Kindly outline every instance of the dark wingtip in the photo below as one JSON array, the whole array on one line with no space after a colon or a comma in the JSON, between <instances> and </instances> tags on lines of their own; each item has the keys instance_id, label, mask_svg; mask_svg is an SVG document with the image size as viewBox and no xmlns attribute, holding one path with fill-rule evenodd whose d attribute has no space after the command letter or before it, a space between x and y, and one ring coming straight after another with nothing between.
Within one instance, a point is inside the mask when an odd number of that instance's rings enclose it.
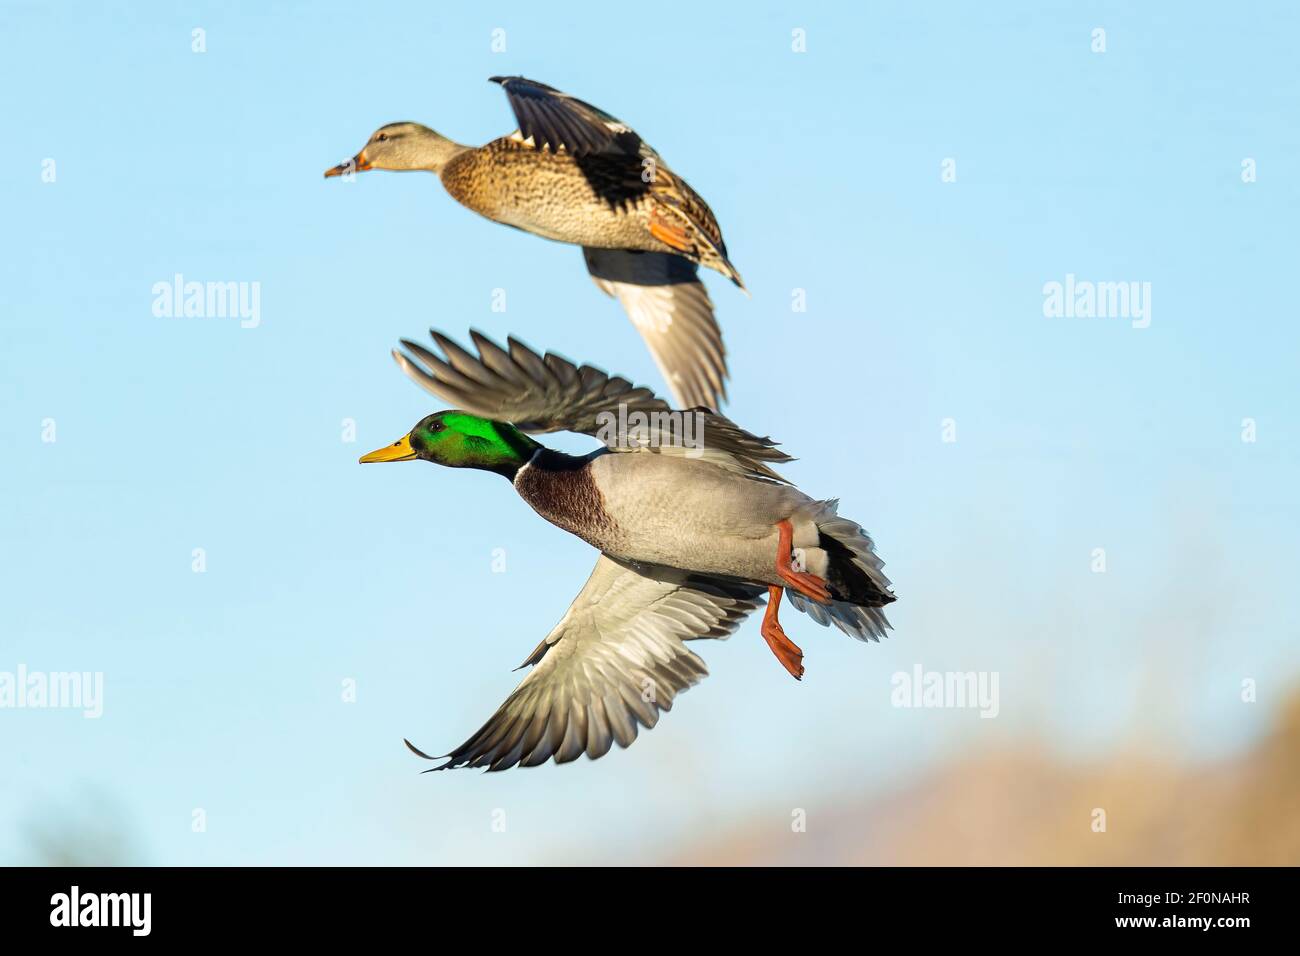
<instances>
[{"instance_id":1,"label":"dark wingtip","mask_svg":"<svg viewBox=\"0 0 1300 956\"><path fill-rule=\"evenodd\" d=\"M752 297L743 280L739 272L729 260L724 257L723 260L728 271L726 275L733 283L738 288L748 297Z\"/></svg>"},{"instance_id":2,"label":"dark wingtip","mask_svg":"<svg viewBox=\"0 0 1300 956\"><path fill-rule=\"evenodd\" d=\"M403 742L408 748L412 752L419 757L428 760L441 759L436 757L429 755L418 748L409 741L409 739L403 738Z\"/></svg>"},{"instance_id":3,"label":"dark wingtip","mask_svg":"<svg viewBox=\"0 0 1300 956\"><path fill-rule=\"evenodd\" d=\"M427 760L436 760L450 758L451 754L443 755L438 757L432 756L424 752L411 743L409 739L403 738L403 741L407 748L417 756ZM454 760L448 760L448 762L421 772L426 773L444 770L454 767Z\"/></svg>"}]
</instances>

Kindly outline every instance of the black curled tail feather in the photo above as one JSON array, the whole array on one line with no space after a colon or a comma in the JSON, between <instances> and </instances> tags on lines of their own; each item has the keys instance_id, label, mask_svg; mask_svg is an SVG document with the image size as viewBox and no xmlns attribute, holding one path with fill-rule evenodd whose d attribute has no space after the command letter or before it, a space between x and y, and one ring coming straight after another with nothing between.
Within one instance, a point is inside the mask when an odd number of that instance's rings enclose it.
<instances>
[{"instance_id":1,"label":"black curled tail feather","mask_svg":"<svg viewBox=\"0 0 1300 956\"><path fill-rule=\"evenodd\" d=\"M835 600L870 608L882 607L896 600L896 596L888 589L888 582L879 574L873 576L856 561L854 552L839 540L821 531L819 545L827 554L828 562L826 578L828 586Z\"/></svg>"},{"instance_id":2,"label":"black curled tail feather","mask_svg":"<svg viewBox=\"0 0 1300 956\"><path fill-rule=\"evenodd\" d=\"M837 500L818 502L818 509L812 516L819 531L819 547L826 552L828 560L826 576L833 600L830 605L818 604L789 589L784 593L795 607L825 626L832 624L856 639L879 641L891 627L881 608L897 599L883 570L883 562L875 552L874 543L858 524L837 514Z\"/></svg>"}]
</instances>

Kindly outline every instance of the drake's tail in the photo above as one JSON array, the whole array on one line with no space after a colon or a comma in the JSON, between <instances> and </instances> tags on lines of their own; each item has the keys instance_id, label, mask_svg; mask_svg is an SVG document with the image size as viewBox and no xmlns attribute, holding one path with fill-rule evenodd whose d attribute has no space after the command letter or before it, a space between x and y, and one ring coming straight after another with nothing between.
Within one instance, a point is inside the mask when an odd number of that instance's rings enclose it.
<instances>
[{"instance_id":1,"label":"drake's tail","mask_svg":"<svg viewBox=\"0 0 1300 956\"><path fill-rule=\"evenodd\" d=\"M896 600L889 581L882 571L883 561L876 555L872 540L858 524L837 514L838 500L816 502L816 510L810 516L817 526L820 546L816 550L824 553L824 560L817 554L817 568L808 568L824 576L833 598L831 605L818 604L787 588L785 594L793 606L823 625L833 624L857 640L880 640L891 627L881 609Z\"/></svg>"}]
</instances>

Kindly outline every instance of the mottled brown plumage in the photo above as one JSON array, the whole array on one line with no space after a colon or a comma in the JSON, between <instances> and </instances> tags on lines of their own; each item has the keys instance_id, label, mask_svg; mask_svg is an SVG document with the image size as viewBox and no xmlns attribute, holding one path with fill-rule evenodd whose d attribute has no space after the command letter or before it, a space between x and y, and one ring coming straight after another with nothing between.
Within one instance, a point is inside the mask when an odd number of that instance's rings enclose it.
<instances>
[{"instance_id":1,"label":"mottled brown plumage","mask_svg":"<svg viewBox=\"0 0 1300 956\"><path fill-rule=\"evenodd\" d=\"M726 359L711 301L698 276L699 265L721 273L743 289L741 277L729 260L719 223L706 202L631 129L600 110L548 86L518 77L493 78L505 88L521 129L478 147L463 146L417 123L393 123L378 130L355 158L326 172L327 177L370 169L423 170L437 173L452 198L487 218L549 239L583 246L588 269L598 287L621 303L646 341L680 406L718 408L725 397Z\"/></svg>"},{"instance_id":2,"label":"mottled brown plumage","mask_svg":"<svg viewBox=\"0 0 1300 956\"><path fill-rule=\"evenodd\" d=\"M599 248L622 248L649 251L676 251L652 236L649 231L649 219L654 202L649 189L628 168L628 160L588 157L578 160L564 152L552 153L513 137L505 137L456 155L444 168L440 177L449 194L463 205L488 218L554 240Z\"/></svg>"}]
</instances>

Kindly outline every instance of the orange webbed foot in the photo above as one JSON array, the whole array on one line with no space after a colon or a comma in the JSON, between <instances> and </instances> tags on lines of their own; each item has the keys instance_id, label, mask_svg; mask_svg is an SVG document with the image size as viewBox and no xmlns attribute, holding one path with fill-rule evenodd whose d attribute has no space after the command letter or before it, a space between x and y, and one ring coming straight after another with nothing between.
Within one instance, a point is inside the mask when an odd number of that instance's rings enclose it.
<instances>
[{"instance_id":1,"label":"orange webbed foot","mask_svg":"<svg viewBox=\"0 0 1300 956\"><path fill-rule=\"evenodd\" d=\"M779 539L776 560L776 569L778 576L796 591L805 597L822 604L831 604L832 598L825 581L821 577L807 572L794 570L791 561L793 530L790 520L786 519L777 523Z\"/></svg>"},{"instance_id":2,"label":"orange webbed foot","mask_svg":"<svg viewBox=\"0 0 1300 956\"><path fill-rule=\"evenodd\" d=\"M779 586L769 586L769 600L762 624L761 633L774 655L786 670L797 680L801 680L805 670L802 662L803 654L800 648L792 642L784 632L779 623L777 613L783 588Z\"/></svg>"}]
</instances>

